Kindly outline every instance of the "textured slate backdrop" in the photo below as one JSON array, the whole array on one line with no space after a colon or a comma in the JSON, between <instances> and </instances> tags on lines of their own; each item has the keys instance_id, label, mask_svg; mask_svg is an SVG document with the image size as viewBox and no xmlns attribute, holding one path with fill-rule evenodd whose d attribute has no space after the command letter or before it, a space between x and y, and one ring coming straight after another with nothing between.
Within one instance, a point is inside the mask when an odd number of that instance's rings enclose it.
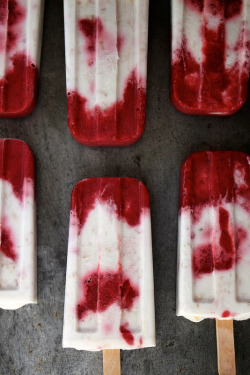
<instances>
[{"instance_id":1,"label":"textured slate backdrop","mask_svg":"<svg viewBox=\"0 0 250 375\"><path fill-rule=\"evenodd\" d=\"M0 311L0 374L5 375L15 374L26 375L40 374L67 375L96 375L102 373L102 353L79 352L61 348L69 212L71 190L80 179L93 176L129 176L138 178L145 182L151 194L155 287L157 348L122 352L122 375L156 375L160 374L207 375L217 374L215 324L211 319L197 324L175 316L176 251L179 174L181 162L191 153L199 150L222 149L238 150L250 153L249 111L250 95L246 104L238 113L229 118L202 117L186 116L174 109L170 102L169 93L170 31L170 0L152 0L150 6L147 123L146 130L141 140L133 146L122 148L90 148L80 145L72 138L67 126L65 76L63 12L62 0L47 0L45 10L44 34L42 52L39 102L34 112L28 118L13 120L0 120L0 136L18 138L27 142L34 151L37 169L38 276L38 305L27 306L16 311ZM235 340L238 375L250 374L250 321L235 322Z\"/></svg>"}]
</instances>

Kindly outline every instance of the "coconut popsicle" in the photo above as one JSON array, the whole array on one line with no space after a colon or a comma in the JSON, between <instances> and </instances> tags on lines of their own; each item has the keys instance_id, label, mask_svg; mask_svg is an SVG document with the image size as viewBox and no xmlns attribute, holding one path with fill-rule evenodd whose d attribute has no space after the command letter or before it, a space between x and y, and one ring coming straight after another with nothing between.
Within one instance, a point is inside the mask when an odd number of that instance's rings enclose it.
<instances>
[{"instance_id":1,"label":"coconut popsicle","mask_svg":"<svg viewBox=\"0 0 250 375\"><path fill-rule=\"evenodd\" d=\"M38 82L41 46L43 16L44 0L1 0L0 9L0 118L17 117L22 117L28 115L35 107L37 100Z\"/></svg>"},{"instance_id":2,"label":"coconut popsicle","mask_svg":"<svg viewBox=\"0 0 250 375\"><path fill-rule=\"evenodd\" d=\"M146 91L147 49L148 23L148 0L64 0L65 39L66 61L68 124L71 133L78 142L92 146L119 146L131 144L138 140L141 136L145 126Z\"/></svg>"},{"instance_id":3,"label":"coconut popsicle","mask_svg":"<svg viewBox=\"0 0 250 375\"><path fill-rule=\"evenodd\" d=\"M64 316L63 347L72 347L79 350L99 351L114 353L120 349L134 349L155 346L154 302L151 236L151 229L149 195L145 185L136 179L128 178L89 178L78 183L72 191L67 267Z\"/></svg>"},{"instance_id":4,"label":"coconut popsicle","mask_svg":"<svg viewBox=\"0 0 250 375\"><path fill-rule=\"evenodd\" d=\"M185 317L195 322L208 318L217 318L218 351L221 348L221 329L230 333L230 337L223 341L227 343L231 340L231 352L234 352L232 328L223 327L223 321L250 319L250 295L249 290L250 276L249 272L250 266L250 156L240 152L220 151L197 152L188 157L182 166L181 177L179 223L178 250L177 301L177 315ZM232 370L224 373L234 374ZM224 366L228 361L223 361ZM217 354L220 360L220 353Z\"/></svg>"},{"instance_id":5,"label":"coconut popsicle","mask_svg":"<svg viewBox=\"0 0 250 375\"><path fill-rule=\"evenodd\" d=\"M249 30L250 20L250 3L246 0L172 0L172 52L171 75L171 100L175 107L183 113L197 115L231 115L240 109L246 100L248 88L250 49L249 51L250 34Z\"/></svg>"},{"instance_id":6,"label":"coconut popsicle","mask_svg":"<svg viewBox=\"0 0 250 375\"><path fill-rule=\"evenodd\" d=\"M37 303L36 270L36 244L35 213L34 178L34 158L31 150L24 142L14 139L0 139L0 232L1 236L0 253L0 307L4 309L17 309L28 303Z\"/></svg>"}]
</instances>

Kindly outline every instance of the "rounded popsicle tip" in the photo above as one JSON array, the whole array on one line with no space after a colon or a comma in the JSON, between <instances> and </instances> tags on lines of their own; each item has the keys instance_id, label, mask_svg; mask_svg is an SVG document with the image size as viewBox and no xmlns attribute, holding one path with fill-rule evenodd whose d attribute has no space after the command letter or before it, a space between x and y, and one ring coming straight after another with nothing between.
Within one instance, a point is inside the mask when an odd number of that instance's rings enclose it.
<instances>
[{"instance_id":1,"label":"rounded popsicle tip","mask_svg":"<svg viewBox=\"0 0 250 375\"><path fill-rule=\"evenodd\" d=\"M23 106L10 111L9 110L0 112L0 118L22 118L27 116L31 114L35 108L37 103L37 98L35 94L34 97L29 98L29 99Z\"/></svg>"},{"instance_id":2,"label":"rounded popsicle tip","mask_svg":"<svg viewBox=\"0 0 250 375\"><path fill-rule=\"evenodd\" d=\"M8 70L0 81L1 92L0 99L0 118L20 118L29 115L34 109L37 103L39 71L35 63L23 53L17 53L12 60L12 69Z\"/></svg>"},{"instance_id":3,"label":"rounded popsicle tip","mask_svg":"<svg viewBox=\"0 0 250 375\"><path fill-rule=\"evenodd\" d=\"M88 138L84 139L83 137L79 136L79 137L71 132L72 135L75 140L80 143L86 146L95 147L116 147L129 146L139 141L143 134L143 132L135 137L133 137L121 140L121 141L114 139L116 140L106 140L102 139L90 141Z\"/></svg>"},{"instance_id":4,"label":"rounded popsicle tip","mask_svg":"<svg viewBox=\"0 0 250 375\"><path fill-rule=\"evenodd\" d=\"M190 107L185 103L180 100L173 91L173 89L172 88L171 97L171 102L174 107L180 112L187 115L202 116L208 116L225 117L233 115L239 111L244 105L247 99L247 93L246 96L245 94L243 99L239 101L236 105L221 111L211 109L207 108L199 108L198 105L194 107Z\"/></svg>"},{"instance_id":5,"label":"rounded popsicle tip","mask_svg":"<svg viewBox=\"0 0 250 375\"><path fill-rule=\"evenodd\" d=\"M20 161L24 156L27 163L26 162L28 169L29 170L24 170L24 173L34 180L34 166L35 162L34 155L32 150L28 144L22 140L13 138L0 138L0 154L4 156L8 157L8 161L13 163L13 166L16 165L16 161Z\"/></svg>"},{"instance_id":6,"label":"rounded popsicle tip","mask_svg":"<svg viewBox=\"0 0 250 375\"><path fill-rule=\"evenodd\" d=\"M71 209L73 213L77 208L78 212L81 206L81 212L79 212L81 225L84 225L89 213L95 206L97 202L110 205L119 217L117 218L124 218L128 223L130 225L134 226L139 224L142 210L150 208L150 201L148 189L146 187L142 182L134 178L126 177L99 177L95 178L88 178L77 183L73 189L71 199ZM85 202L84 205L80 202Z\"/></svg>"}]
</instances>

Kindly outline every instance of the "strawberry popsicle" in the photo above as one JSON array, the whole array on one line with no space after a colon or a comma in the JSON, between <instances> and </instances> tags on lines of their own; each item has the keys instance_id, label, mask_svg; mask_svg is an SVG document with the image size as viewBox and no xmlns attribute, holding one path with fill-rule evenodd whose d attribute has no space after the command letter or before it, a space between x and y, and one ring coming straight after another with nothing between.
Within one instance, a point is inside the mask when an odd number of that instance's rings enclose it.
<instances>
[{"instance_id":1,"label":"strawberry popsicle","mask_svg":"<svg viewBox=\"0 0 250 375\"><path fill-rule=\"evenodd\" d=\"M37 299L36 280L36 241L35 218L34 177L34 160L32 152L26 144L20 140L10 139L0 139L0 224L1 241L0 250L0 307L4 309L16 309L28 303L36 303Z\"/></svg>"},{"instance_id":2,"label":"strawberry popsicle","mask_svg":"<svg viewBox=\"0 0 250 375\"><path fill-rule=\"evenodd\" d=\"M72 193L69 238L65 300L63 340L63 347L70 347L92 351L107 349L132 349L155 346L154 300L153 291L153 280L149 194L144 184L135 179L129 178L91 178L79 182L75 187Z\"/></svg>"},{"instance_id":3,"label":"strawberry popsicle","mask_svg":"<svg viewBox=\"0 0 250 375\"><path fill-rule=\"evenodd\" d=\"M216 151L214 152L199 152L188 157L182 166L181 175L180 209L179 220L179 243L177 315L181 315L191 320L198 321L205 318L232 319L238 320L250 318L250 275L249 271L250 267L250 156L240 152Z\"/></svg>"},{"instance_id":4,"label":"strawberry popsicle","mask_svg":"<svg viewBox=\"0 0 250 375\"><path fill-rule=\"evenodd\" d=\"M0 5L0 118L17 117L22 117L28 115L34 108L37 101L38 81L41 44L44 0L1 0Z\"/></svg>"},{"instance_id":5,"label":"strawberry popsicle","mask_svg":"<svg viewBox=\"0 0 250 375\"><path fill-rule=\"evenodd\" d=\"M68 126L75 139L81 143L92 146L118 146L132 144L140 138L144 130L145 124L146 96L147 47L148 25L148 0L64 0L65 38L68 117Z\"/></svg>"},{"instance_id":6,"label":"strawberry popsicle","mask_svg":"<svg viewBox=\"0 0 250 375\"><path fill-rule=\"evenodd\" d=\"M183 113L197 115L231 115L240 109L246 100L248 87L250 46L250 34L249 30L250 14L250 4L248 0L172 0L172 53L171 76L171 100L175 107Z\"/></svg>"},{"instance_id":7,"label":"strawberry popsicle","mask_svg":"<svg viewBox=\"0 0 250 375\"><path fill-rule=\"evenodd\" d=\"M250 275L249 271L250 267L250 156L241 152L215 151L213 152L202 152L191 154L182 165L181 178L178 248L177 303L177 314L196 322L206 318L216 318L218 362L219 373L225 375L236 375L233 330L233 319L241 320L250 318Z\"/></svg>"}]
</instances>

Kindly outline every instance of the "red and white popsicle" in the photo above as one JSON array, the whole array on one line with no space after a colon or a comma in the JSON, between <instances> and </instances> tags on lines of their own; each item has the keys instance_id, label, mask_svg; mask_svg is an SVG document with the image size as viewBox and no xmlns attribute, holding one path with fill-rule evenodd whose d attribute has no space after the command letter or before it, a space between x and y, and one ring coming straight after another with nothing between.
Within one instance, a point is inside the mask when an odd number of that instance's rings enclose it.
<instances>
[{"instance_id":1,"label":"red and white popsicle","mask_svg":"<svg viewBox=\"0 0 250 375\"><path fill-rule=\"evenodd\" d=\"M120 146L134 143L142 136L145 125L147 53L148 19L149 0L64 0L65 39L68 117L68 126L73 136L79 142L91 146Z\"/></svg>"},{"instance_id":2,"label":"red and white popsicle","mask_svg":"<svg viewBox=\"0 0 250 375\"><path fill-rule=\"evenodd\" d=\"M250 48L250 0L172 0L172 52L171 75L171 96L172 102L178 110L187 114L200 115L229 115L239 110L246 100L248 88Z\"/></svg>"},{"instance_id":3,"label":"red and white popsicle","mask_svg":"<svg viewBox=\"0 0 250 375\"><path fill-rule=\"evenodd\" d=\"M28 115L34 108L37 101L38 82L41 46L44 0L1 0L0 3L0 118L11 117L22 117Z\"/></svg>"},{"instance_id":4,"label":"red and white popsicle","mask_svg":"<svg viewBox=\"0 0 250 375\"><path fill-rule=\"evenodd\" d=\"M150 209L149 194L144 184L136 179L128 178L91 178L79 182L75 187L72 194L70 220L65 301L63 341L63 347L71 347L81 350L95 351L108 349L104 354L114 353L110 349L115 349L119 357L119 349L135 349L155 346L154 301Z\"/></svg>"},{"instance_id":5,"label":"red and white popsicle","mask_svg":"<svg viewBox=\"0 0 250 375\"><path fill-rule=\"evenodd\" d=\"M0 139L0 241L0 307L4 309L16 309L26 304L37 302L36 261L36 239L34 182L34 160L32 152L28 146L23 142L19 140L9 139Z\"/></svg>"},{"instance_id":6,"label":"red and white popsicle","mask_svg":"<svg viewBox=\"0 0 250 375\"><path fill-rule=\"evenodd\" d=\"M217 318L218 350L218 357L221 374L235 374L234 359L233 330L232 319L241 320L250 318L250 195L250 156L241 152L217 151L195 153L188 157L182 166L181 175L179 226L177 304L177 314L196 322L206 318ZM231 356L225 360L225 353L221 337L223 331ZM223 371L223 366L232 366L230 371Z\"/></svg>"}]
</instances>

